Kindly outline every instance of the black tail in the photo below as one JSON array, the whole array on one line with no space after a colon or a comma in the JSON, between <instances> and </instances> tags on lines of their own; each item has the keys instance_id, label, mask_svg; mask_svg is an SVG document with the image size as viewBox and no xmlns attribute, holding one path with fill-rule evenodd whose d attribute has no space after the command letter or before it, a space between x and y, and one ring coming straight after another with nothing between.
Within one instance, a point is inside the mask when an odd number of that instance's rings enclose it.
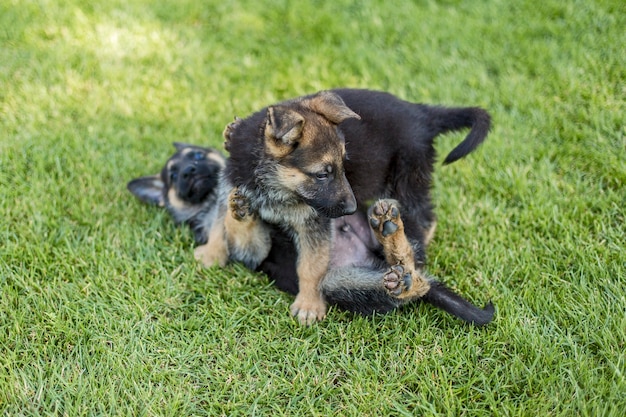
<instances>
[{"instance_id":1,"label":"black tail","mask_svg":"<svg viewBox=\"0 0 626 417\"><path fill-rule=\"evenodd\" d=\"M452 315L472 324L479 326L485 325L492 321L495 310L493 304L490 302L482 309L475 306L457 294L440 282L434 280L430 282L431 286L430 291L421 299L447 312Z\"/></svg>"},{"instance_id":2,"label":"black tail","mask_svg":"<svg viewBox=\"0 0 626 417\"><path fill-rule=\"evenodd\" d=\"M471 129L467 137L448 154L443 163L446 164L452 163L470 153L483 142L490 130L491 119L489 113L482 109L477 107L457 108L432 107L430 116L431 122L439 133L467 128Z\"/></svg>"}]
</instances>

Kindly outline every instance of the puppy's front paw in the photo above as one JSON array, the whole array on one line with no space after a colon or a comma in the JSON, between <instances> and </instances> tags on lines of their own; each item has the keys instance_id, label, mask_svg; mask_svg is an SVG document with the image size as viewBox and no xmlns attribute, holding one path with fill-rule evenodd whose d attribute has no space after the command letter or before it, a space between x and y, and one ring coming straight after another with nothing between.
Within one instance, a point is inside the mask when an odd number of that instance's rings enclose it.
<instances>
[{"instance_id":1,"label":"puppy's front paw","mask_svg":"<svg viewBox=\"0 0 626 417\"><path fill-rule=\"evenodd\" d=\"M241 124L242 120L241 118L235 116L234 121L228 124L225 128L223 132L223 136L226 141L230 141L230 136L232 132L236 129L239 124Z\"/></svg>"},{"instance_id":2,"label":"puppy's front paw","mask_svg":"<svg viewBox=\"0 0 626 417\"><path fill-rule=\"evenodd\" d=\"M315 322L323 320L326 315L327 307L325 301L319 297L315 298L306 297L299 293L294 302L290 307L291 314L297 318L300 324L309 326Z\"/></svg>"},{"instance_id":3,"label":"puppy's front paw","mask_svg":"<svg viewBox=\"0 0 626 417\"><path fill-rule=\"evenodd\" d=\"M223 267L227 264L228 260L228 253L224 251L220 250L211 250L210 244L206 244L197 247L194 251L194 256L196 260L200 262L206 267L218 266Z\"/></svg>"},{"instance_id":4,"label":"puppy's front paw","mask_svg":"<svg viewBox=\"0 0 626 417\"><path fill-rule=\"evenodd\" d=\"M247 198L242 195L239 191L238 188L234 188L229 195L229 210L232 216L235 220L242 221L251 214L249 204Z\"/></svg>"}]
</instances>

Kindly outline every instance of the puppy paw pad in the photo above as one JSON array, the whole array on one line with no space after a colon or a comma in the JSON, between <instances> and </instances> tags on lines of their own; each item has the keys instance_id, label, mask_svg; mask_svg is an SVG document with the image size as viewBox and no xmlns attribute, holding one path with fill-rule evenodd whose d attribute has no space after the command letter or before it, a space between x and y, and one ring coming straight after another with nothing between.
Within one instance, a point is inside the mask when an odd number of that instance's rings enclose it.
<instances>
[{"instance_id":1,"label":"puppy paw pad","mask_svg":"<svg viewBox=\"0 0 626 417\"><path fill-rule=\"evenodd\" d=\"M369 217L369 224L374 231L383 237L387 237L396 233L400 228L399 224L400 220L400 213L395 201L387 200L379 200L370 208Z\"/></svg>"},{"instance_id":2,"label":"puppy paw pad","mask_svg":"<svg viewBox=\"0 0 626 417\"><path fill-rule=\"evenodd\" d=\"M404 267L401 265L393 265L387 272L383 277L383 284L385 288L391 295L398 296L407 291L410 290L412 282L410 273L406 273Z\"/></svg>"},{"instance_id":3,"label":"puppy paw pad","mask_svg":"<svg viewBox=\"0 0 626 417\"><path fill-rule=\"evenodd\" d=\"M250 210L248 200L236 189L231 192L229 199L229 208L233 217L237 220L242 220L250 215Z\"/></svg>"}]
</instances>

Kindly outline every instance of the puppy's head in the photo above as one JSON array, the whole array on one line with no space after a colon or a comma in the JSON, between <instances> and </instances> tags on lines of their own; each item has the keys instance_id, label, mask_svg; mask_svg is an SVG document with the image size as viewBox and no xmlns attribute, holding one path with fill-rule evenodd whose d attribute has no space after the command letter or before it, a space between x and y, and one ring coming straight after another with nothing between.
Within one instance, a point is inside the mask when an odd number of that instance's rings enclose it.
<instances>
[{"instance_id":1,"label":"puppy's head","mask_svg":"<svg viewBox=\"0 0 626 417\"><path fill-rule=\"evenodd\" d=\"M354 213L357 207L355 197L345 175L344 162L346 155L345 139L337 125L348 118L361 118L347 107L339 96L331 92L321 92L315 95L290 101L268 108L264 134L265 153L273 162L273 172L271 178L279 188L286 189L296 194L323 216L333 218Z\"/></svg>"},{"instance_id":2,"label":"puppy's head","mask_svg":"<svg viewBox=\"0 0 626 417\"><path fill-rule=\"evenodd\" d=\"M225 165L225 158L215 149L174 142L176 153L170 157L159 174L137 178L126 184L129 191L143 202L167 208L177 222L184 222L201 210L206 199L215 191L219 181L219 176Z\"/></svg>"}]
</instances>

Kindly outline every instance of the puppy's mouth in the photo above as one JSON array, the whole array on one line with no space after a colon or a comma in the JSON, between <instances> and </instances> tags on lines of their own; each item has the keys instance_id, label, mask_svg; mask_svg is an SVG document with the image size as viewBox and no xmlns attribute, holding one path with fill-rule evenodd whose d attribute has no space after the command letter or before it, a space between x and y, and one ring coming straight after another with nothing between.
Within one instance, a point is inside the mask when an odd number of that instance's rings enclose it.
<instances>
[{"instance_id":1,"label":"puppy's mouth","mask_svg":"<svg viewBox=\"0 0 626 417\"><path fill-rule=\"evenodd\" d=\"M330 218L332 219L342 217L347 214L340 208L338 207L312 207L323 217Z\"/></svg>"},{"instance_id":2,"label":"puppy's mouth","mask_svg":"<svg viewBox=\"0 0 626 417\"><path fill-rule=\"evenodd\" d=\"M309 206L311 206L321 217L332 218L330 219L337 218L352 214L356 211L356 205L353 207L355 208L347 207L343 204L339 204L331 206L321 205L314 201L304 199Z\"/></svg>"}]
</instances>

